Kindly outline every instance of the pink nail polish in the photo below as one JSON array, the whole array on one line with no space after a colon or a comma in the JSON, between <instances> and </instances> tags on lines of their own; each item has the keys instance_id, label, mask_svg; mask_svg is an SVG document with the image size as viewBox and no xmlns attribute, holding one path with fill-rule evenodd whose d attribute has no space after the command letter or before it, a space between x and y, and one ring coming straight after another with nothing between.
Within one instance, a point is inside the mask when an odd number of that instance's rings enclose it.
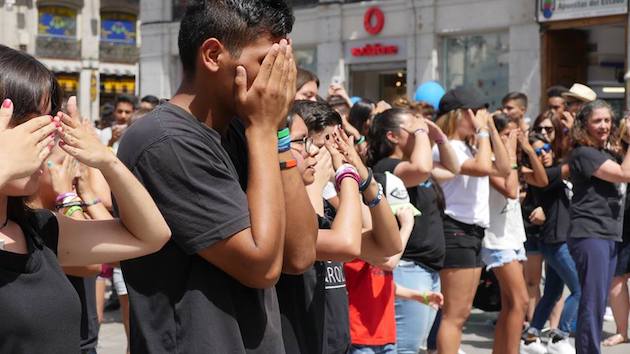
<instances>
[{"instance_id":1,"label":"pink nail polish","mask_svg":"<svg viewBox=\"0 0 630 354\"><path fill-rule=\"evenodd\" d=\"M5 108L10 108L12 104L12 101L9 99L5 99L3 102L2 107Z\"/></svg>"}]
</instances>

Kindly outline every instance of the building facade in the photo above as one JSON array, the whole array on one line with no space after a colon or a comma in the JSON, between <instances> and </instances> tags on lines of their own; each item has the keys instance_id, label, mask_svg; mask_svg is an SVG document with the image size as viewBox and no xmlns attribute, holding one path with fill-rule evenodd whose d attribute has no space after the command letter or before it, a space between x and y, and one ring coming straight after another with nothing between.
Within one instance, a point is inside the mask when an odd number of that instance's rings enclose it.
<instances>
[{"instance_id":1,"label":"building facade","mask_svg":"<svg viewBox=\"0 0 630 354\"><path fill-rule=\"evenodd\" d=\"M104 103L113 101L117 94L137 94L137 87L140 37L138 31L139 0L0 0L0 44L24 51L35 56L55 73L67 97L73 95L77 96L82 115L94 120L98 119L101 107Z\"/></svg>"},{"instance_id":2,"label":"building facade","mask_svg":"<svg viewBox=\"0 0 630 354\"><path fill-rule=\"evenodd\" d=\"M627 101L625 75L627 71L628 55L628 0L402 0L368 1L293 0L296 22L291 36L300 65L317 73L321 81L320 93L325 96L329 83L343 83L352 95L374 99L383 98L391 100L401 96L412 97L416 87L425 81L436 80L448 89L462 84L474 86L487 96L492 108L498 107L502 96L509 91L522 91L530 97L530 117L539 113L547 88L558 83L569 87L574 81L588 84L621 111ZM141 4L143 43L141 59L141 94L155 91L164 98L173 95L181 76L177 52L178 20L186 4L186 0L143 0Z\"/></svg>"}]
</instances>

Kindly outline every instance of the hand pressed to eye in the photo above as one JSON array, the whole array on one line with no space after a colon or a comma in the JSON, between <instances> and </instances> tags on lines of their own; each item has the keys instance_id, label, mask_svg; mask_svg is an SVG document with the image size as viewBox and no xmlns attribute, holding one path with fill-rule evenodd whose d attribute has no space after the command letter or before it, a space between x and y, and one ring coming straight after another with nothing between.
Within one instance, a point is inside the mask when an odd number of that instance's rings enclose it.
<instances>
[{"instance_id":1,"label":"hand pressed to eye","mask_svg":"<svg viewBox=\"0 0 630 354\"><path fill-rule=\"evenodd\" d=\"M9 100L4 101L0 110L0 171L6 180L10 180L30 176L40 168L43 162L49 155L54 144L54 140L56 128L51 116L43 116L31 119L28 121L13 128L9 128L9 124L11 120L13 112L13 103Z\"/></svg>"},{"instance_id":2,"label":"hand pressed to eye","mask_svg":"<svg viewBox=\"0 0 630 354\"><path fill-rule=\"evenodd\" d=\"M236 70L235 85L235 96L237 113L245 122L247 126L257 126L276 129L282 127L285 123L288 112L295 96L295 83L297 70L291 47L284 38L279 44L274 44L265 58L258 74L251 87L247 89L247 72L243 66L238 66Z\"/></svg>"},{"instance_id":3,"label":"hand pressed to eye","mask_svg":"<svg viewBox=\"0 0 630 354\"><path fill-rule=\"evenodd\" d=\"M357 170L362 180L366 180L369 173L367 169L363 163L359 154L355 149L354 138L353 136L348 136L343 129L338 127L332 134L335 140L336 146L340 153L344 156L344 160L348 163L354 166Z\"/></svg>"},{"instance_id":4,"label":"hand pressed to eye","mask_svg":"<svg viewBox=\"0 0 630 354\"><path fill-rule=\"evenodd\" d=\"M101 169L116 159L111 150L100 142L98 138L94 135L92 130L89 126L76 121L63 112L59 112L57 116L61 119L62 125L62 129L60 145L62 149L82 163L95 168Z\"/></svg>"}]
</instances>

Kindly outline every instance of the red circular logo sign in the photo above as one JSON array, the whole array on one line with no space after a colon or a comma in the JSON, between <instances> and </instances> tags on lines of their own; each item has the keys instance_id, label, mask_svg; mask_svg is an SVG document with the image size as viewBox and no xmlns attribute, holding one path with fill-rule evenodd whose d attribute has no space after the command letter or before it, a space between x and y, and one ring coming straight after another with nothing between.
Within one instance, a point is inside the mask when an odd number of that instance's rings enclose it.
<instances>
[{"instance_id":1,"label":"red circular logo sign","mask_svg":"<svg viewBox=\"0 0 630 354\"><path fill-rule=\"evenodd\" d=\"M376 35L380 33L383 29L385 24L385 17L383 11L378 7L370 7L366 12L364 16L364 27L367 32L372 35Z\"/></svg>"}]
</instances>

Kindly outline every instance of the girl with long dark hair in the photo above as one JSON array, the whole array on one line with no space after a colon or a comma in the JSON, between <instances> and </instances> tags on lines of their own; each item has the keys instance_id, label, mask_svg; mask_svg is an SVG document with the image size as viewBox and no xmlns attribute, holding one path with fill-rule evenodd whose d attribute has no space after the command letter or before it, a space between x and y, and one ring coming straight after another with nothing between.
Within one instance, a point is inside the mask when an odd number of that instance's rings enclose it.
<instances>
[{"instance_id":1,"label":"girl with long dark hair","mask_svg":"<svg viewBox=\"0 0 630 354\"><path fill-rule=\"evenodd\" d=\"M90 201L84 201L69 192L56 198L58 213L42 210L33 210L26 207L24 197L36 193L41 173L34 169L6 181L0 185L0 219L5 221L0 231L0 240L3 245L0 255L0 301L3 320L0 324L0 353L34 352L74 353L79 351L80 304L75 291L62 271L61 266L81 266L119 261L142 256L159 250L170 238L170 230L149 194L131 173L98 139L88 126L82 125L60 111L62 93L53 74L34 58L24 53L0 45L0 95L6 115L12 115L9 126L29 125L30 121L47 119L56 123L61 148L80 162L100 170L109 184L118 203L121 219L97 221L74 220L70 217Z\"/></svg>"},{"instance_id":2,"label":"girl with long dark hair","mask_svg":"<svg viewBox=\"0 0 630 354\"><path fill-rule=\"evenodd\" d=\"M458 172L455 153L441 130L432 122L417 117L410 111L402 109L390 109L377 115L373 120L368 138L369 144L367 163L378 173L391 173L400 178L407 190L410 202L423 213L416 216L411 235L400 261L394 271L394 281L403 287L420 292L440 291L439 271L442 267L444 258L444 242L442 224L443 199L439 187L435 181L429 178L433 168L433 162L431 156L431 142L436 143L444 165L454 173ZM412 300L399 299L395 300L398 353L416 353L426 340L436 315L436 310Z\"/></svg>"}]
</instances>

